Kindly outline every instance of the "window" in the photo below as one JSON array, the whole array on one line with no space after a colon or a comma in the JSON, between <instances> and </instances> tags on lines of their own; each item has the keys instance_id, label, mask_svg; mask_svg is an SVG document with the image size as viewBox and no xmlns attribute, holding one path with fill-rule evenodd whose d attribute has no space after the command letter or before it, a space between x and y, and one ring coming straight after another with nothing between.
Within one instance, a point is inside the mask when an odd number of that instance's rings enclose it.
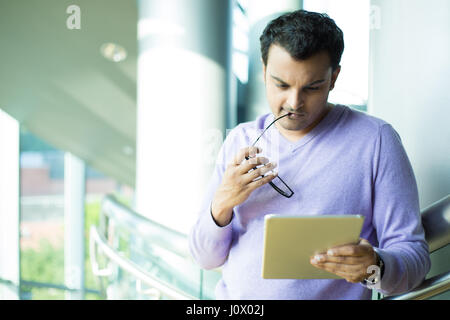
<instances>
[{"instance_id":1,"label":"window","mask_svg":"<svg viewBox=\"0 0 450 320\"><path fill-rule=\"evenodd\" d=\"M303 0L304 10L326 13L331 17L342 30L344 34L345 49L341 61L342 68L334 90L330 93L329 102L343 104L360 110L367 111L368 88L369 52L370 0Z\"/></svg>"},{"instance_id":2,"label":"window","mask_svg":"<svg viewBox=\"0 0 450 320\"><path fill-rule=\"evenodd\" d=\"M70 239L64 239L64 167L65 152L50 145L22 127L20 136L21 142L20 156L21 184L21 194L20 198L21 212L20 224L21 278L20 299L65 299L69 288L65 285L64 250L64 243ZM84 280L84 299L102 299L99 280L92 274L89 256L89 229L92 224L98 224L101 201L106 194L113 194L126 205L131 206L134 196L134 190L128 186L118 183L115 179L105 176L86 164L86 183L84 227Z\"/></svg>"},{"instance_id":3,"label":"window","mask_svg":"<svg viewBox=\"0 0 450 320\"><path fill-rule=\"evenodd\" d=\"M232 61L233 72L239 80L240 82L244 84L248 82L248 48L249 45L248 40L249 24L248 19L246 15L245 10L238 0L233 7L232 19L233 23L232 39L233 52Z\"/></svg>"},{"instance_id":4,"label":"window","mask_svg":"<svg viewBox=\"0 0 450 320\"><path fill-rule=\"evenodd\" d=\"M59 289L64 287L64 152L56 149L39 139L27 130L22 128L20 136L21 145L20 152L20 168L21 190L20 203L21 207L20 228L21 267L20 269L22 282L20 295L21 299L64 299L64 291Z\"/></svg>"}]
</instances>

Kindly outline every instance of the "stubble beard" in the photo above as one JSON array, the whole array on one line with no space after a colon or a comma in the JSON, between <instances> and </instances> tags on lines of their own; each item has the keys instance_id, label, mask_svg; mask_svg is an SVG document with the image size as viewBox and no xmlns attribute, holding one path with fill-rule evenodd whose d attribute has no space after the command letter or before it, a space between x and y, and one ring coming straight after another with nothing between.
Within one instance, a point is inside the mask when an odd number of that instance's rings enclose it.
<instances>
[{"instance_id":1,"label":"stubble beard","mask_svg":"<svg viewBox=\"0 0 450 320\"><path fill-rule=\"evenodd\" d=\"M305 115L298 119L291 119L287 116L276 123L279 129L281 128L288 131L297 131L306 130L313 125L315 126L322 121L331 109L328 103L317 118L309 122L309 114L303 111L298 113ZM277 117L283 116L287 112L285 109L281 108Z\"/></svg>"}]
</instances>

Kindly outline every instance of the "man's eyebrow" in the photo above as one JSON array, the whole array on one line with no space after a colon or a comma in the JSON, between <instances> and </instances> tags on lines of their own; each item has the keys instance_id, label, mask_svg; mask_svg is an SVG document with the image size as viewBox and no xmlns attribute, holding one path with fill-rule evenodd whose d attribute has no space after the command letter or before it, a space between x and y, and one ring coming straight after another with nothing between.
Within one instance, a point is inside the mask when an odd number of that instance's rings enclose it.
<instances>
[{"instance_id":1,"label":"man's eyebrow","mask_svg":"<svg viewBox=\"0 0 450 320\"><path fill-rule=\"evenodd\" d=\"M276 80L280 82L281 83L286 84L288 84L279 78L271 74L271 77Z\"/></svg>"},{"instance_id":2,"label":"man's eyebrow","mask_svg":"<svg viewBox=\"0 0 450 320\"><path fill-rule=\"evenodd\" d=\"M307 87L315 85L320 83L325 82L325 79L322 79L314 81L313 82L305 86ZM271 74L271 77L276 80L280 82L280 83L287 84L286 82L279 78Z\"/></svg>"},{"instance_id":3,"label":"man's eyebrow","mask_svg":"<svg viewBox=\"0 0 450 320\"><path fill-rule=\"evenodd\" d=\"M313 82L306 86L310 86L319 84L326 81L324 80L326 79L319 79L321 80L317 80Z\"/></svg>"}]
</instances>

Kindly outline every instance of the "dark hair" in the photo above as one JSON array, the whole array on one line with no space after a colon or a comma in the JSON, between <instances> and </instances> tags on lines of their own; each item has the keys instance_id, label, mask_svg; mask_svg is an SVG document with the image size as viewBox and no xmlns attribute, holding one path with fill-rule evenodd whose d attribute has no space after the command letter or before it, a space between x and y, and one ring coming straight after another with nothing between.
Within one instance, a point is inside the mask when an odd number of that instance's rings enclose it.
<instances>
[{"instance_id":1,"label":"dark hair","mask_svg":"<svg viewBox=\"0 0 450 320\"><path fill-rule=\"evenodd\" d=\"M269 48L273 44L279 45L289 52L292 57L297 60L304 60L322 51L328 52L333 72L339 65L344 48L343 32L328 15L302 10L296 11L284 14L270 22L264 30L260 38L261 50L261 54L265 66L267 64Z\"/></svg>"}]
</instances>

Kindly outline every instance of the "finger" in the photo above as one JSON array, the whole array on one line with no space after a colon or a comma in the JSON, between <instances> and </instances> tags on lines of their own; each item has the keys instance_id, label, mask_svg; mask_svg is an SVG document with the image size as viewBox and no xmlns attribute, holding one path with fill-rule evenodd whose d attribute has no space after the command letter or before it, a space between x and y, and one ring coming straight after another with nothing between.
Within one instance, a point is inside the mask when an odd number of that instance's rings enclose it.
<instances>
[{"instance_id":1,"label":"finger","mask_svg":"<svg viewBox=\"0 0 450 320\"><path fill-rule=\"evenodd\" d=\"M370 250L368 246L364 245L355 245L351 244L353 245L346 245L335 247L332 248L327 251L327 255L332 256L362 256L366 255L369 250Z\"/></svg>"},{"instance_id":2,"label":"finger","mask_svg":"<svg viewBox=\"0 0 450 320\"><path fill-rule=\"evenodd\" d=\"M362 238L360 238L359 246L360 245L365 246L372 247L371 243L367 240Z\"/></svg>"},{"instance_id":3,"label":"finger","mask_svg":"<svg viewBox=\"0 0 450 320\"><path fill-rule=\"evenodd\" d=\"M324 262L318 262L313 257L310 261L312 265L316 267L345 278L348 282L357 283L368 277L370 275L367 271L363 264L355 265L348 265L340 263Z\"/></svg>"},{"instance_id":4,"label":"finger","mask_svg":"<svg viewBox=\"0 0 450 320\"><path fill-rule=\"evenodd\" d=\"M262 149L258 147L245 147L247 148L242 148L238 153L233 160L233 164L236 165L240 165L245 158L248 157L255 157L257 153L263 152L262 151Z\"/></svg>"},{"instance_id":5,"label":"finger","mask_svg":"<svg viewBox=\"0 0 450 320\"><path fill-rule=\"evenodd\" d=\"M357 283L361 281L364 277L359 277L356 275L352 273L339 270L328 270L326 269L327 267L321 264L311 264L316 268L324 270L337 275L343 278L348 282Z\"/></svg>"},{"instance_id":6,"label":"finger","mask_svg":"<svg viewBox=\"0 0 450 320\"><path fill-rule=\"evenodd\" d=\"M316 254L312 259L320 263L329 262L339 263L341 264L358 265L362 264L366 261L364 256L331 256L324 254Z\"/></svg>"},{"instance_id":7,"label":"finger","mask_svg":"<svg viewBox=\"0 0 450 320\"><path fill-rule=\"evenodd\" d=\"M249 189L252 191L266 184L274 179L277 175L277 173L275 172L270 172L270 173L263 177L248 184Z\"/></svg>"},{"instance_id":8,"label":"finger","mask_svg":"<svg viewBox=\"0 0 450 320\"><path fill-rule=\"evenodd\" d=\"M370 242L367 240L363 238L360 238L360 240L359 244L366 244L370 245Z\"/></svg>"},{"instance_id":9,"label":"finger","mask_svg":"<svg viewBox=\"0 0 450 320\"><path fill-rule=\"evenodd\" d=\"M242 162L238 169L238 172L241 174L245 174L249 172L251 170L257 170L257 166L262 165L268 164L269 163L269 159L264 157L254 157L256 158L251 158Z\"/></svg>"},{"instance_id":10,"label":"finger","mask_svg":"<svg viewBox=\"0 0 450 320\"><path fill-rule=\"evenodd\" d=\"M262 177L266 175L269 171L275 172L274 170L277 166L277 164L273 162L270 162L262 166L257 169L251 171L244 176L247 178L248 178L249 182Z\"/></svg>"},{"instance_id":11,"label":"finger","mask_svg":"<svg viewBox=\"0 0 450 320\"><path fill-rule=\"evenodd\" d=\"M271 163L269 162L258 168L250 171L246 173L243 177L245 182L248 183L263 176L267 173L272 170L273 171L277 165L276 163Z\"/></svg>"},{"instance_id":12,"label":"finger","mask_svg":"<svg viewBox=\"0 0 450 320\"><path fill-rule=\"evenodd\" d=\"M361 274L361 268L360 266L343 264L330 262L326 262L324 263L311 263L315 266L319 268L338 275L345 275L345 277L352 277L356 278L360 276Z\"/></svg>"}]
</instances>

